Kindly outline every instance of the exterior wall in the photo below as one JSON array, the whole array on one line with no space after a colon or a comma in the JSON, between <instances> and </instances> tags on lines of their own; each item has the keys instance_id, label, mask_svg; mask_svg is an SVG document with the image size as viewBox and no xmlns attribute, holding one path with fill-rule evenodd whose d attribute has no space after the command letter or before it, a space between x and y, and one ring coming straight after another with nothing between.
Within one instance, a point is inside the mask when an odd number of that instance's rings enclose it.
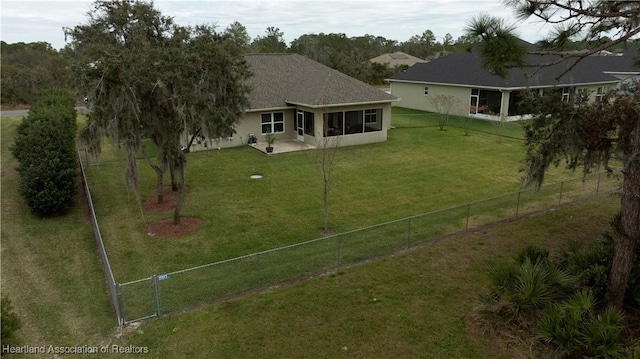
<instances>
[{"instance_id":1,"label":"exterior wall","mask_svg":"<svg viewBox=\"0 0 640 359\"><path fill-rule=\"evenodd\" d=\"M423 84L396 82L390 82L391 94L401 99L395 105L403 107L432 112L437 112L435 107L430 99L438 95L453 96L456 102L451 109L450 114L460 116L469 116L470 88L441 85ZM424 94L425 87L428 87L428 95Z\"/></svg>"},{"instance_id":2,"label":"exterior wall","mask_svg":"<svg viewBox=\"0 0 640 359\"><path fill-rule=\"evenodd\" d=\"M296 139L295 127L295 109L283 110L246 112L244 117L239 120L235 127L236 132L232 137L228 138L209 139L198 142L196 140L192 145L190 151L193 152L205 150L226 148L239 146L248 144L249 135L252 134L256 137L258 142L266 142L264 135L261 134L261 114L269 112L284 112L284 133L276 134L276 140L291 139ZM190 138L190 134L184 134L181 142L183 146L187 144Z\"/></svg>"},{"instance_id":3,"label":"exterior wall","mask_svg":"<svg viewBox=\"0 0 640 359\"><path fill-rule=\"evenodd\" d=\"M265 137L261 133L261 114L271 112L284 112L284 133L276 134L276 140L296 140L296 114L298 109L314 113L315 136L304 134L304 142L317 147L321 144L323 129L323 120L325 112L333 112L382 108L382 131L353 134L340 136L340 146L356 145L387 141L387 131L391 125L391 103L352 106L342 106L319 109L315 108L300 107L283 110L247 112L235 127L236 133L230 138L211 139L194 141L189 151L193 152L214 149L230 148L248 144L249 134L254 134L258 142L266 142ZM185 133L182 137L181 144L186 147L191 136Z\"/></svg>"},{"instance_id":4,"label":"exterior wall","mask_svg":"<svg viewBox=\"0 0 640 359\"><path fill-rule=\"evenodd\" d=\"M376 104L352 106L347 106L333 107L326 109L314 109L314 118L315 136L312 137L305 134L305 142L309 143L316 147L321 147L323 138L324 126L324 113L331 112L335 112L373 109L382 108L382 131L377 131L364 133L350 134L335 137L339 137L339 144L341 147L346 146L358 145L372 143L383 142L387 140L387 131L391 125L391 103L385 104Z\"/></svg>"}]
</instances>

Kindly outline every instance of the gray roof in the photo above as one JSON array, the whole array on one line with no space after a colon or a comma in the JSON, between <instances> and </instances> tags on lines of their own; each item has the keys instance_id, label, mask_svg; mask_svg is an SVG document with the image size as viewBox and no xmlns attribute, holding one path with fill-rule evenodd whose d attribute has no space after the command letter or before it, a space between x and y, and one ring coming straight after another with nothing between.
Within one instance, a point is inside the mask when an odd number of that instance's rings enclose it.
<instances>
[{"instance_id":1,"label":"gray roof","mask_svg":"<svg viewBox=\"0 0 640 359\"><path fill-rule=\"evenodd\" d=\"M475 52L456 53L424 63L416 64L404 72L395 75L388 81L416 82L425 83L494 88L511 89L530 87L539 87L562 86L582 84L613 83L619 81L619 79L605 72L639 72L640 68L634 65L632 55L618 56L588 56L581 60L570 71L566 72L569 67L575 63L576 59L569 59L553 66L514 68L509 70L508 77L504 78L493 74L483 67L481 61ZM533 65L546 64L560 58L556 55L528 55L527 63Z\"/></svg>"},{"instance_id":2,"label":"gray roof","mask_svg":"<svg viewBox=\"0 0 640 359\"><path fill-rule=\"evenodd\" d=\"M305 57L297 54L251 54L245 56L253 75L249 80L249 84L252 88L250 96L250 110L280 108L290 105L303 105L316 108L320 107L353 104L393 102L397 98L378 89Z\"/></svg>"},{"instance_id":3,"label":"gray roof","mask_svg":"<svg viewBox=\"0 0 640 359\"><path fill-rule=\"evenodd\" d=\"M403 52L395 52L393 53L389 53L378 56L369 60L371 62L385 64L392 68L396 66L404 65L411 66L416 63L423 62L427 62L427 61L411 55L407 54Z\"/></svg>"}]
</instances>

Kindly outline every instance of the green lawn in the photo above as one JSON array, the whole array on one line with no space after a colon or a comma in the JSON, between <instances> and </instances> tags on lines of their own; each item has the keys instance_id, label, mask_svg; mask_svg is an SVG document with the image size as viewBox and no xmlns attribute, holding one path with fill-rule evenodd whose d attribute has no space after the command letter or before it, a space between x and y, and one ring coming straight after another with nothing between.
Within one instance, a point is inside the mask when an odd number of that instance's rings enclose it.
<instances>
[{"instance_id":1,"label":"green lawn","mask_svg":"<svg viewBox=\"0 0 640 359\"><path fill-rule=\"evenodd\" d=\"M145 224L172 216L171 212L141 214L132 191L128 190L124 181L124 161L90 167L89 171L90 183L102 232L117 282L125 282L301 242L319 237L322 223L321 180L316 150L267 156L247 146L238 148L187 154L187 192L183 214L203 219L205 224L197 233L179 239L169 240L146 235ZM494 134L473 131L469 137L458 127L441 131L436 127L404 128L398 127L389 131L387 143L340 148L331 185L330 202L330 225L335 232L343 232L520 190L520 162L523 156L522 141L506 137L498 142ZM142 194L145 199L154 188L155 180L154 173L144 161L139 161ZM548 183L578 175L564 170L553 170L547 177ZM402 121L407 115L400 108L393 121ZM251 174L260 174L264 177L258 180L250 179Z\"/></svg>"},{"instance_id":2,"label":"green lawn","mask_svg":"<svg viewBox=\"0 0 640 359\"><path fill-rule=\"evenodd\" d=\"M1 166L2 170L1 201L1 234L2 258L1 263L2 295L8 295L21 316L23 325L19 335L25 339L24 344L35 345L72 345L85 342L100 342L105 335L113 331L114 321L111 316L109 302L104 289L102 272L97 260L92 231L88 224L84 207L75 209L64 218L39 219L32 216L25 202L17 193L18 187L17 163L9 151L20 117L4 118L0 119L1 127Z\"/></svg>"},{"instance_id":3,"label":"green lawn","mask_svg":"<svg viewBox=\"0 0 640 359\"><path fill-rule=\"evenodd\" d=\"M481 335L471 318L478 293L485 283L481 271L488 260L509 257L515 250L534 243L559 249L571 240L595 238L620 206L617 197L601 198L534 217L464 234L393 257L349 268L308 281L154 320L120 330L115 329L85 209L77 209L68 216L46 220L33 218L17 193L16 163L8 151L19 119L2 117L2 233L2 293L9 295L23 322L17 345L91 345L148 346L150 358L273 357L355 357L501 358L527 357L529 345ZM189 194L187 200L190 216L205 207L207 225L197 235L181 240L162 240L144 236L142 221L131 194L127 196L121 168L114 164L92 168L94 185L101 184L98 206L102 212L102 226L122 230L110 243L117 248L118 240L133 246L120 263L127 263L134 278L137 266L152 270L185 264L236 252L248 252L280 243L287 233L304 233L290 242L316 237L322 219L320 207L319 182L311 153L265 156L245 148L189 155ZM436 208L450 197L458 203L469 194L476 199L518 188L518 155L506 156L504 150L520 148L518 142L504 141L497 143L491 134L463 137L460 129L393 129L388 143L343 149L334 187L336 197L352 199L346 206L335 198L332 221L334 228L344 230ZM451 138L460 139L466 157L478 151L467 148L466 140L489 147L481 150L509 161L517 169L495 168L502 176L476 181L484 172L478 158L463 160L473 174L430 174L429 169L444 167L444 163L462 161L418 144L435 144L451 150ZM412 166L405 157L415 150L428 165ZM247 178L255 171L266 176L259 185ZM297 196L317 199L312 205L291 200ZM310 218L294 220L308 206ZM438 180L438 186L427 188L424 179ZM445 194L448 189L464 191L467 195ZM144 181L149 193L152 181L149 173ZM273 221L262 212L273 208ZM383 166L368 156L377 156L387 164ZM168 215L145 216L147 222ZM567 175L560 170L551 177L557 179ZM362 177L365 163L369 163L368 176ZM459 175L467 180L450 186ZM231 210L247 224L237 223ZM384 203L378 211L367 206ZM299 171L289 170L289 165L300 165ZM208 192L203 183L216 184ZM224 230L225 220L235 229ZM338 211L349 214L346 218L336 215ZM364 196L381 196L379 201ZM357 154L361 160L348 161ZM290 228L307 225L309 229Z\"/></svg>"},{"instance_id":4,"label":"green lawn","mask_svg":"<svg viewBox=\"0 0 640 359\"><path fill-rule=\"evenodd\" d=\"M619 206L619 199L609 196L526 219L461 235L397 256L345 269L298 284L280 287L264 292L147 322L127 336L127 343L152 348L152 353L160 357L192 358L225 357L260 358L319 358L330 357L365 358L535 358L531 344L514 338L492 337L475 321L474 308L479 305L478 296L487 283L482 271L489 261L508 258L518 250L530 244L544 246L554 251L564 248L569 242L596 238Z\"/></svg>"}]
</instances>

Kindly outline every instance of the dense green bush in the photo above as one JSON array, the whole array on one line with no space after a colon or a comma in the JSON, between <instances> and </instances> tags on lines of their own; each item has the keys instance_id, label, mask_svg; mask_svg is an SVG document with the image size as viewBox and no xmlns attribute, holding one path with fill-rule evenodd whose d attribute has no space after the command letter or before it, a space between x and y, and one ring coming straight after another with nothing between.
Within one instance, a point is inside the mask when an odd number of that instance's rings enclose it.
<instances>
[{"instance_id":1,"label":"dense green bush","mask_svg":"<svg viewBox=\"0 0 640 359\"><path fill-rule=\"evenodd\" d=\"M527 328L530 336L535 331L537 339L548 344L546 355L556 358L636 358L640 350L637 327L640 323L638 318L634 319L640 310L640 248L638 251L630 282L626 304L627 321L624 313L612 308L606 308L607 277L613 256L614 243L613 236L620 235L616 230L620 217L616 217L611 223L612 234L606 234L592 245L583 248L575 245L560 255L558 260L551 262L548 250L528 246L516 254L510 263L494 263L489 268L488 275L491 285L490 294L483 296L486 314L491 314L493 321L509 324L503 327L515 330Z\"/></svg>"},{"instance_id":2,"label":"dense green bush","mask_svg":"<svg viewBox=\"0 0 640 359\"><path fill-rule=\"evenodd\" d=\"M614 308L609 308L602 310L597 309L595 296L590 292L583 290L576 293L564 301L546 308L538 324L538 338L543 341L552 345L554 354L559 357L620 358L627 344L622 334L624 327L624 315Z\"/></svg>"},{"instance_id":3,"label":"dense green bush","mask_svg":"<svg viewBox=\"0 0 640 359\"><path fill-rule=\"evenodd\" d=\"M541 309L572 292L575 287L575 277L549 263L548 251L534 247L529 247L516 254L513 263L497 263L490 266L488 275L493 287L489 297L501 310L505 309L510 313L514 315L524 311Z\"/></svg>"},{"instance_id":4,"label":"dense green bush","mask_svg":"<svg viewBox=\"0 0 640 359\"><path fill-rule=\"evenodd\" d=\"M18 127L14 144L11 148L12 153L19 163L17 170L20 175L19 191L35 215L42 216L50 216L66 213L73 205L73 198L77 191L76 175L77 161L75 150L76 116L72 94L64 90L49 90L39 96L30 110L28 117L24 118Z\"/></svg>"},{"instance_id":5,"label":"dense green bush","mask_svg":"<svg viewBox=\"0 0 640 359\"><path fill-rule=\"evenodd\" d=\"M21 327L20 320L18 316L13 310L10 300L4 294L0 300L1 312L0 323L1 331L0 335L3 344L10 344L15 338L16 331Z\"/></svg>"},{"instance_id":6,"label":"dense green bush","mask_svg":"<svg viewBox=\"0 0 640 359\"><path fill-rule=\"evenodd\" d=\"M614 237L623 235L620 226L620 216L616 215L612 220L610 224L611 228L611 232L603 235L592 245L582 248L573 246L561 255L559 266L577 277L579 285L583 288L587 288L592 291L595 297L598 302L605 302L608 282L608 276L614 251ZM632 307L640 308L640 247L636 252L634 265L628 285L626 305Z\"/></svg>"}]
</instances>

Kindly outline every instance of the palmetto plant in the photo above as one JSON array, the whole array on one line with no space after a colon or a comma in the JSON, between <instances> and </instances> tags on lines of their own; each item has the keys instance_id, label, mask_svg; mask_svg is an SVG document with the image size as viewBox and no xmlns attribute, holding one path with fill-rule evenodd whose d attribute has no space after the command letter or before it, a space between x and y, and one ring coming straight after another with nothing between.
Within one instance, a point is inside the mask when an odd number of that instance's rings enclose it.
<instances>
[{"instance_id":1,"label":"palmetto plant","mask_svg":"<svg viewBox=\"0 0 640 359\"><path fill-rule=\"evenodd\" d=\"M490 297L513 314L529 310L538 310L542 309L571 292L575 287L575 277L566 272L549 264L548 251L529 246L515 256L516 264L500 264L489 267L489 278L494 288Z\"/></svg>"},{"instance_id":2,"label":"palmetto plant","mask_svg":"<svg viewBox=\"0 0 640 359\"><path fill-rule=\"evenodd\" d=\"M563 302L550 306L544 310L543 315L538 323L538 338L543 341L552 345L554 354L563 357L594 357L615 358L620 357L625 345L622 333L624 326L624 317L617 309L610 307L601 312L597 310L595 297L591 292L583 290L576 293Z\"/></svg>"}]
</instances>

